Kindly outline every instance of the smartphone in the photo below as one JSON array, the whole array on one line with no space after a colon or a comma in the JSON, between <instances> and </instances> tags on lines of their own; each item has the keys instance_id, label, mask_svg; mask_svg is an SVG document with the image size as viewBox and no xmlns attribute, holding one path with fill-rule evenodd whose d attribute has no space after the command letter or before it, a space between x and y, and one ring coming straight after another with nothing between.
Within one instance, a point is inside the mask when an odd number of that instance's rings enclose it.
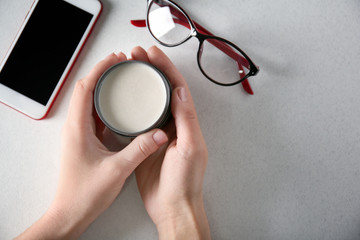
<instances>
[{"instance_id":1,"label":"smartphone","mask_svg":"<svg viewBox=\"0 0 360 240\"><path fill-rule=\"evenodd\" d=\"M0 101L32 118L37 120L45 118L68 74L82 47L90 33L100 14L102 9L102 4L97 0L35 0L25 19L23 24L0 66Z\"/></svg>"}]
</instances>

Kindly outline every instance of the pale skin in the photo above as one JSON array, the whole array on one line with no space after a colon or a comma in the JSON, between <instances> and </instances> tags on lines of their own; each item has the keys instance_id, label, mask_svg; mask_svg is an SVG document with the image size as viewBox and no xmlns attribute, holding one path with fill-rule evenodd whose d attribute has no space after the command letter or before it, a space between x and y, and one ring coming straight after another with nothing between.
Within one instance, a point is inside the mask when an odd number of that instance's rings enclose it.
<instances>
[{"instance_id":1,"label":"pale skin","mask_svg":"<svg viewBox=\"0 0 360 240\"><path fill-rule=\"evenodd\" d=\"M104 126L96 115L93 106L93 93L97 80L106 69L119 62L128 60L123 53L111 54L95 66L86 77L77 81L70 104L68 116L63 128L61 166L59 181L55 197L50 207L43 216L16 239L77 239L97 217L111 205L121 190L128 176L135 171L138 187L147 212L158 230L159 239L210 239L210 231L203 203L202 185L208 157L206 145L200 129L193 101L186 81L164 53L155 46L146 51L138 46L131 51L131 59L149 62L165 73L171 83L173 90L171 107L173 116L173 120L163 130L155 129L139 136L121 151L117 152L110 152L102 143L102 135L104 131Z\"/></svg>"}]
</instances>

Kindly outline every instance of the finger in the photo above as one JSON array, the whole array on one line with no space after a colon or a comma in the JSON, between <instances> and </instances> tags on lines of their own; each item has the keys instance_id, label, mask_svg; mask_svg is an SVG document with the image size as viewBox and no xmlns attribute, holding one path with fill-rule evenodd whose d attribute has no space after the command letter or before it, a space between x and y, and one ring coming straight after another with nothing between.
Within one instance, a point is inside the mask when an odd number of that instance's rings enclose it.
<instances>
[{"instance_id":1,"label":"finger","mask_svg":"<svg viewBox=\"0 0 360 240\"><path fill-rule=\"evenodd\" d=\"M148 56L146 51L142 48L138 46L138 47L133 48L131 52L131 56L133 60L143 61L145 62L149 62Z\"/></svg>"},{"instance_id":2,"label":"finger","mask_svg":"<svg viewBox=\"0 0 360 240\"><path fill-rule=\"evenodd\" d=\"M141 162L143 161L156 151L165 143L168 141L168 137L161 129L156 129L138 136L127 146L120 152L114 156L120 165L121 169L123 170L126 177L130 175Z\"/></svg>"},{"instance_id":3,"label":"finger","mask_svg":"<svg viewBox=\"0 0 360 240\"><path fill-rule=\"evenodd\" d=\"M167 135L169 140L170 141L176 137L176 130L175 125L174 118L171 118L169 122L170 123L168 123L163 127L162 128L163 131L166 132Z\"/></svg>"},{"instance_id":4,"label":"finger","mask_svg":"<svg viewBox=\"0 0 360 240\"><path fill-rule=\"evenodd\" d=\"M97 82L100 77L108 68L117 63L123 61L127 60L127 59L124 53L121 52L117 54L113 53L108 56L103 60L96 64L95 66L89 73L85 79L84 83L90 90L94 90Z\"/></svg>"},{"instance_id":5,"label":"finger","mask_svg":"<svg viewBox=\"0 0 360 240\"><path fill-rule=\"evenodd\" d=\"M165 74L171 83L172 87L176 88L180 86L187 86L185 79L183 78L181 74L166 55L158 48L156 46L152 46L148 51L147 53L150 63L152 64Z\"/></svg>"},{"instance_id":6,"label":"finger","mask_svg":"<svg viewBox=\"0 0 360 240\"><path fill-rule=\"evenodd\" d=\"M95 130L96 128L95 133L97 138L101 141L103 140L103 134L105 127L105 125L100 118L96 112L94 108L93 110L94 114L92 115L94 115L95 125Z\"/></svg>"},{"instance_id":7,"label":"finger","mask_svg":"<svg viewBox=\"0 0 360 240\"><path fill-rule=\"evenodd\" d=\"M103 60L98 63L90 72L86 77L82 79L77 82L71 99L69 110L68 119L71 119L71 122L78 125L81 124L88 123L93 121L92 115L93 111L93 92L97 81L100 77L105 71L107 69L118 62L126 60L126 56L121 53L117 55L112 53Z\"/></svg>"},{"instance_id":8,"label":"finger","mask_svg":"<svg viewBox=\"0 0 360 240\"><path fill-rule=\"evenodd\" d=\"M199 125L197 116L192 97L189 90L188 86L185 80L181 74L176 68L170 60L160 49L153 45L148 51L148 57L151 63L163 72L168 78L172 85L174 89L172 96L172 113L175 119L176 131L178 138L179 142L185 142L189 144L193 143L196 144L197 139L202 137L201 131Z\"/></svg>"},{"instance_id":9,"label":"finger","mask_svg":"<svg viewBox=\"0 0 360 240\"><path fill-rule=\"evenodd\" d=\"M202 136L201 130L199 124L195 108L193 103L190 99L190 93L188 89L184 87L179 87L174 89L172 97L172 112L175 122L176 128L176 132L178 139L178 144L184 143L192 145L193 144L197 144L197 142Z\"/></svg>"}]
</instances>

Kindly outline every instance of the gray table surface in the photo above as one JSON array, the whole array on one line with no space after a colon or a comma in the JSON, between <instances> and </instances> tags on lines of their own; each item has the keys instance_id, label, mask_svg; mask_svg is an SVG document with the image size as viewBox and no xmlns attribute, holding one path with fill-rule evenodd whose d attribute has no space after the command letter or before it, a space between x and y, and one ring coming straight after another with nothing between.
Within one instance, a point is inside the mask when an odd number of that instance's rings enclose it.
<instances>
[{"instance_id":1,"label":"gray table surface","mask_svg":"<svg viewBox=\"0 0 360 240\"><path fill-rule=\"evenodd\" d=\"M193 39L178 48L162 48L170 57L187 80L194 98L202 129L209 148L209 159L204 186L205 205L214 239L360 239L360 125L360 0L311 1L259 0L249 1L177 0L189 13L192 17L213 32L238 44L261 68L260 74L250 80L256 95L246 95L240 86L226 88L217 86L206 80L197 68L196 58L197 40ZM55 192L58 178L61 129L66 116L69 102L75 82L86 74L95 63L112 52L122 51L129 55L132 48L138 45L148 48L156 43L145 29L134 28L129 24L130 19L145 18L145 0L122 1L103 0L104 9L98 23L80 55L48 117L41 121L34 121L0 103L0 187L0 239L9 239L20 233L43 214L51 202ZM134 176L131 176L114 204L91 225L80 239L157 239L157 233L141 202ZM0 0L0 60L4 56L33 0Z\"/></svg>"}]
</instances>

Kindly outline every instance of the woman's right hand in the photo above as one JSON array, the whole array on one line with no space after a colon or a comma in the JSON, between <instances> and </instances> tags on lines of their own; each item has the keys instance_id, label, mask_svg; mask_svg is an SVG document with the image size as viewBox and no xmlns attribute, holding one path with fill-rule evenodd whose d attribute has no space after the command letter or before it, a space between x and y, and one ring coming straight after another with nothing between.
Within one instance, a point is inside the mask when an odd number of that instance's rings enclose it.
<instances>
[{"instance_id":1,"label":"woman's right hand","mask_svg":"<svg viewBox=\"0 0 360 240\"><path fill-rule=\"evenodd\" d=\"M208 158L207 148L198 121L194 105L189 89L185 80L166 55L161 50L156 47L151 47L147 53L144 49L137 47L132 50L132 59L149 62L163 72L168 78L173 88L172 99L171 105L174 122L169 124L168 131L169 144L144 161L136 170L136 176L138 187L148 213L158 229L160 239L210 239L210 233L207 219L204 208L203 201L202 188L204 175Z\"/></svg>"}]
</instances>

